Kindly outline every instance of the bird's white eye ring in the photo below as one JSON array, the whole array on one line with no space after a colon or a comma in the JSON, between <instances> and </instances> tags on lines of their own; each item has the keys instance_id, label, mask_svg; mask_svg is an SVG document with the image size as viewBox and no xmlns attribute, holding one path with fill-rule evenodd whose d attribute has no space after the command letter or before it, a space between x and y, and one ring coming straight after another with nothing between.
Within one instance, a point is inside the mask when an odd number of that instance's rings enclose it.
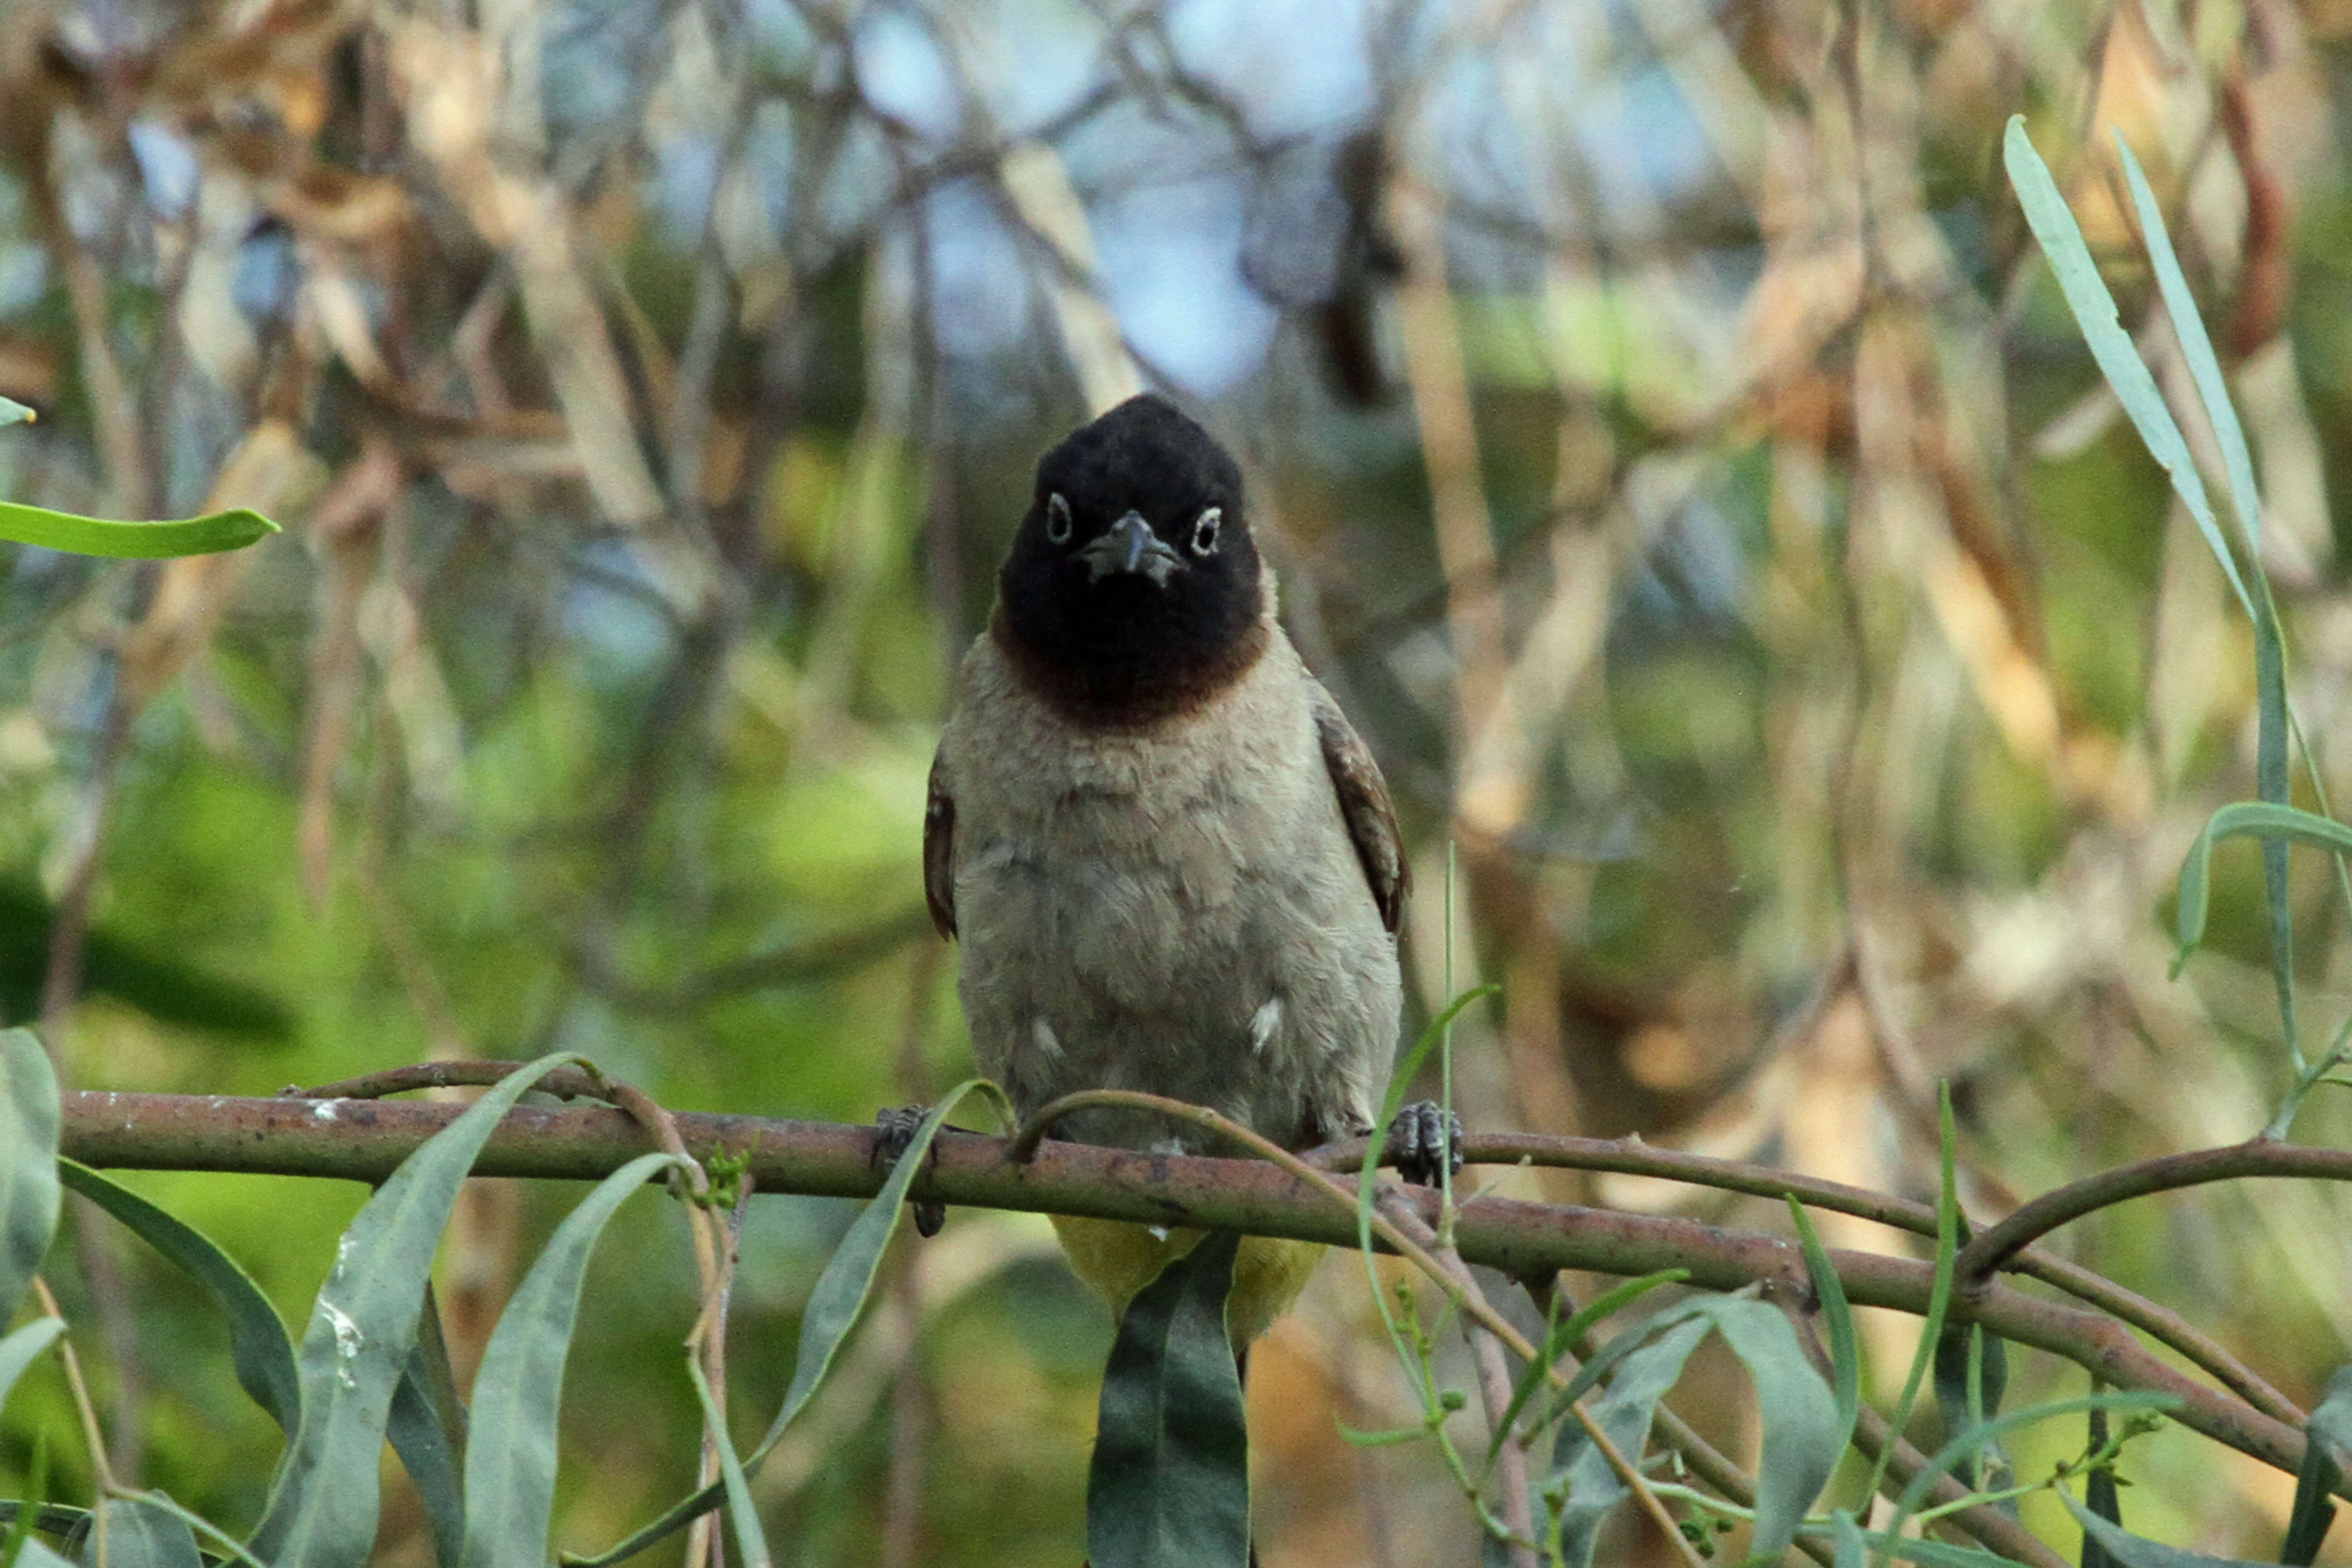
<instances>
[{"instance_id":1,"label":"bird's white eye ring","mask_svg":"<svg viewBox=\"0 0 2352 1568\"><path fill-rule=\"evenodd\" d=\"M1217 548L1222 521L1222 508L1211 506L1200 515L1194 525L1190 542L1191 551L1197 556L1204 558L1213 554Z\"/></svg>"},{"instance_id":2,"label":"bird's white eye ring","mask_svg":"<svg viewBox=\"0 0 2352 1568\"><path fill-rule=\"evenodd\" d=\"M1073 534L1073 522L1071 510L1065 498L1058 491L1049 495L1046 506L1045 533L1049 542L1057 545L1067 544Z\"/></svg>"}]
</instances>

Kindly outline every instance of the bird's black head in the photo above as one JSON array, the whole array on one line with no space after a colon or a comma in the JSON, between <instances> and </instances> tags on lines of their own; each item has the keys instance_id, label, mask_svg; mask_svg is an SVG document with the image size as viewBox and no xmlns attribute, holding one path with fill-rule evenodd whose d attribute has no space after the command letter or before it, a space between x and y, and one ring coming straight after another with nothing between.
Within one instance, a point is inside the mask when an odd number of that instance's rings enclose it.
<instances>
[{"instance_id":1,"label":"bird's black head","mask_svg":"<svg viewBox=\"0 0 2352 1568\"><path fill-rule=\"evenodd\" d=\"M1033 501L1001 572L994 636L1026 679L1062 710L1088 723L1141 725L1185 710L1248 670L1265 646L1260 565L1244 514L1239 468L1205 430L1157 395L1133 397L1066 437L1039 462Z\"/></svg>"}]
</instances>

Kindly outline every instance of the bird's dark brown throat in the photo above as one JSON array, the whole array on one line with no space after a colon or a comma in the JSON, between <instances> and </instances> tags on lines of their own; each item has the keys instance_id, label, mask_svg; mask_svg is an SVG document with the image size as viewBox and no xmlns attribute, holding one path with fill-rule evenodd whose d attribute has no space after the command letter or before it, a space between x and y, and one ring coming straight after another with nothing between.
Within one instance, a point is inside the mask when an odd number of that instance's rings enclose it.
<instances>
[{"instance_id":1,"label":"bird's dark brown throat","mask_svg":"<svg viewBox=\"0 0 2352 1568\"><path fill-rule=\"evenodd\" d=\"M1064 717L1091 728L1148 728L1193 710L1247 674L1268 646L1260 563L1248 528L1239 468L1206 431L1162 398L1148 394L1130 399L1074 433L1040 459L1033 501L1003 564L991 634L1022 681ZM1088 549L1133 512L1180 563L1157 578L1132 571L1106 571ZM1195 549L1200 520L1213 509L1218 518L1212 549Z\"/></svg>"},{"instance_id":2,"label":"bird's dark brown throat","mask_svg":"<svg viewBox=\"0 0 2352 1568\"><path fill-rule=\"evenodd\" d=\"M1195 711L1246 675L1265 651L1268 639L1265 626L1255 620L1240 637L1228 637L1196 658L1177 662L1164 658L1075 665L1034 645L1019 629L1002 602L992 620L991 634L1022 682L1063 717L1088 728L1111 730L1149 729Z\"/></svg>"}]
</instances>

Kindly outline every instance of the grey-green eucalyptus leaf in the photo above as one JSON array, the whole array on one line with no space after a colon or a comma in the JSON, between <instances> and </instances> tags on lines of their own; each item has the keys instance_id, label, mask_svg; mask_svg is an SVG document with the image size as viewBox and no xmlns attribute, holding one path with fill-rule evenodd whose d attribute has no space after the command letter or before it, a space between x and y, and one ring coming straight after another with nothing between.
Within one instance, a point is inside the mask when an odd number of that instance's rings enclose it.
<instances>
[{"instance_id":1,"label":"grey-green eucalyptus leaf","mask_svg":"<svg viewBox=\"0 0 2352 1568\"><path fill-rule=\"evenodd\" d=\"M205 1235L102 1173L68 1159L58 1162L62 1184L106 1211L168 1259L205 1286L227 1316L234 1373L241 1388L289 1436L299 1420L299 1389L293 1345L275 1308L247 1271Z\"/></svg>"},{"instance_id":2,"label":"grey-green eucalyptus leaf","mask_svg":"<svg viewBox=\"0 0 2352 1568\"><path fill-rule=\"evenodd\" d=\"M1122 1568L1244 1568L1249 1557L1249 1494L1245 1420L1239 1376L1225 1325L1225 1308L1240 1239L1235 1232L1215 1232L1172 1262L1127 1308L1105 1368L1087 1496L1087 1545L1091 1563Z\"/></svg>"},{"instance_id":3,"label":"grey-green eucalyptus leaf","mask_svg":"<svg viewBox=\"0 0 2352 1568\"><path fill-rule=\"evenodd\" d=\"M604 1179L563 1221L508 1303L490 1336L475 1380L465 1479L465 1522L461 1568L496 1568L547 1562L557 1469L561 1388L588 1263L597 1240L619 1205L662 1170L680 1164L674 1155L656 1152L641 1156Z\"/></svg>"},{"instance_id":4,"label":"grey-green eucalyptus leaf","mask_svg":"<svg viewBox=\"0 0 2352 1568\"><path fill-rule=\"evenodd\" d=\"M366 1560L377 1530L380 1460L393 1395L409 1362L433 1258L463 1180L499 1119L533 1083L551 1068L581 1059L568 1052L544 1057L510 1075L409 1157L362 1210L339 1243L336 1263L317 1298L298 1356L302 1416L274 1481L268 1508L253 1540L257 1552L278 1568L350 1568Z\"/></svg>"},{"instance_id":5,"label":"grey-green eucalyptus leaf","mask_svg":"<svg viewBox=\"0 0 2352 1568\"><path fill-rule=\"evenodd\" d=\"M106 1499L100 1508L106 1545L105 1568L202 1568L202 1560L193 1531L178 1515L144 1497ZM83 1568L95 1568L99 1533L94 1530L84 1540L79 1561Z\"/></svg>"},{"instance_id":6,"label":"grey-green eucalyptus leaf","mask_svg":"<svg viewBox=\"0 0 2352 1568\"><path fill-rule=\"evenodd\" d=\"M2058 1493L2084 1531L2086 1539L2095 1540L2110 1556L2128 1568L2268 1568L2246 1560L2216 1556L2150 1542L2095 1516L2062 1488Z\"/></svg>"}]
</instances>

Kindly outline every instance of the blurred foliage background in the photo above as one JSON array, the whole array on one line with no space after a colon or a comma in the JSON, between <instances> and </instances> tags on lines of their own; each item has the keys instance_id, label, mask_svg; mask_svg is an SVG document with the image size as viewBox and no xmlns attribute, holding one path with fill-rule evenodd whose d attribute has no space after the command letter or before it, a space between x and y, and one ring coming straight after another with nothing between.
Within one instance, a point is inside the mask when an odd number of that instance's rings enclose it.
<instances>
[{"instance_id":1,"label":"blurred foliage background","mask_svg":"<svg viewBox=\"0 0 2352 1568\"><path fill-rule=\"evenodd\" d=\"M2252 1134L2284 1084L2252 849L2221 857L2215 937L2180 984L2165 979L2170 878L2207 812L2252 791L2252 645L2213 564L2091 367L1998 172L2002 122L2026 112L2169 391L2188 405L2102 145L2117 125L2151 171L2256 440L2300 712L2336 797L2352 796L2352 5L1648 0L16 0L0 10L0 389L43 416L0 440L0 493L114 516L252 505L288 531L241 555L133 565L12 550L0 592L0 1015L45 1022L73 1087L256 1093L422 1058L581 1050L675 1106L859 1121L969 1071L947 951L921 915L918 822L935 728L1043 446L1132 386L1171 390L1243 456L1295 636L1383 760L1418 856L1406 958L1423 1017L1447 984L1500 979L1504 1000L1458 1033L1460 1100L1474 1126L1641 1135L1921 1195L1933 1191L1935 1080L1956 1084L1973 1212L2122 1160ZM1107 1323L1030 1216L968 1214L903 1258L842 1375L756 1483L793 1562L1070 1563ZM1419 1419L1369 1321L1361 1270L1333 1266L1253 1362L1259 1527L1268 1565L1474 1563L1475 1531L1426 1450L1349 1448L1335 1433ZM2352 1339L2352 1232L2341 1194L2276 1184L2147 1202L2070 1230L2059 1244L2189 1315L2307 1405ZM231 1523L255 1516L275 1438L233 1385L218 1324L151 1257L86 1226L55 1279L101 1374L117 1466ZM600 1546L683 1490L694 1465L695 1404L676 1366L694 1281L676 1221L642 1199L601 1261L571 1368L560 1543ZM216 1235L299 1313L359 1192L273 1178L155 1177L138 1184ZM730 1357L738 1410L763 1422L788 1377L796 1314L846 1206L772 1195L751 1205ZM2291 1482L2174 1433L2126 1462L2132 1528L2222 1552L2276 1541ZM444 1260L443 1294L462 1363L567 1194L478 1183ZM2352 1000L2352 950L2316 861L2297 861L2298 959L2315 1031ZM0 1492L49 1431L68 1489L84 1486L61 1384L41 1373L0 1425ZM1489 1173L1510 1191L1649 1207L1691 1201L1653 1184ZM1738 1374L1717 1367L1678 1402L1724 1443L1751 1443ZM429 1562L421 1520L394 1495L380 1561ZM1872 1319L1877 1373L1900 1377L1912 1327ZM2305 1139L2352 1132L2340 1096L2305 1113ZM2011 1401L2074 1385L2029 1357ZM1830 1215L1833 1245L1911 1246ZM1446 844L1461 854L1449 952Z\"/></svg>"}]
</instances>

